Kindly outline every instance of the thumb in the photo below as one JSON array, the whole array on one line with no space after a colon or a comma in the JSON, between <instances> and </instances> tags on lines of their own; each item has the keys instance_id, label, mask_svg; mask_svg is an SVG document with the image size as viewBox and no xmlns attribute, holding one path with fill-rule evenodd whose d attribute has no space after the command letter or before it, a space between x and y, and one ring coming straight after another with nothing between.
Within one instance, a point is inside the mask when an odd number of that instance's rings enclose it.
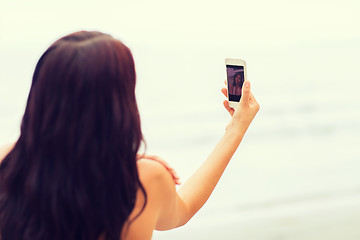
<instances>
[{"instance_id":1,"label":"thumb","mask_svg":"<svg viewBox=\"0 0 360 240\"><path fill-rule=\"evenodd\" d=\"M251 92L250 82L249 81L245 81L243 85L242 92L242 96L240 102L240 104L245 104L245 105L249 103L250 96Z\"/></svg>"}]
</instances>

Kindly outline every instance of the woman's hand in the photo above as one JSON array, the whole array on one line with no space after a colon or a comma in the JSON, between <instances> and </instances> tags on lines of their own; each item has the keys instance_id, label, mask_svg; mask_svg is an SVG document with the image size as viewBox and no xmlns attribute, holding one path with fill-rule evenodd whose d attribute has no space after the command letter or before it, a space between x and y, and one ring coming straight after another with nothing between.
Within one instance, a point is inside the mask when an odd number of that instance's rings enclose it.
<instances>
[{"instance_id":1,"label":"woman's hand","mask_svg":"<svg viewBox=\"0 0 360 240\"><path fill-rule=\"evenodd\" d=\"M181 183L181 182L180 178L176 172L166 161L161 158L157 156L152 155L138 154L137 155L137 160L143 159L147 159L152 160L158 162L163 165L170 174L171 174L174 181L176 185L180 185Z\"/></svg>"},{"instance_id":2,"label":"woman's hand","mask_svg":"<svg viewBox=\"0 0 360 240\"><path fill-rule=\"evenodd\" d=\"M230 108L228 100L224 100L223 104L226 109L230 114L232 118L231 122L230 122L225 130L246 131L248 127L257 113L260 108L259 104L254 97L251 91L250 82L246 81L243 85L242 90L242 95L239 103L236 109ZM222 88L221 90L226 97L227 95L227 88Z\"/></svg>"}]
</instances>

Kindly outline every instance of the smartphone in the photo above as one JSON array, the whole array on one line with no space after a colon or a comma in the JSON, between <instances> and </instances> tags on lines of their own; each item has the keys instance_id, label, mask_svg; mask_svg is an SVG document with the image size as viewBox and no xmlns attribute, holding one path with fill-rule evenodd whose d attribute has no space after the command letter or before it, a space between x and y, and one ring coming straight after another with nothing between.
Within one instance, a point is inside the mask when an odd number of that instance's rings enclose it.
<instances>
[{"instance_id":1,"label":"smartphone","mask_svg":"<svg viewBox=\"0 0 360 240\"><path fill-rule=\"evenodd\" d=\"M244 60L240 59L236 59L226 58L225 61L227 77L227 86L228 94L229 106L233 108L236 108L241 98L242 89L243 85L246 80L246 63Z\"/></svg>"}]
</instances>

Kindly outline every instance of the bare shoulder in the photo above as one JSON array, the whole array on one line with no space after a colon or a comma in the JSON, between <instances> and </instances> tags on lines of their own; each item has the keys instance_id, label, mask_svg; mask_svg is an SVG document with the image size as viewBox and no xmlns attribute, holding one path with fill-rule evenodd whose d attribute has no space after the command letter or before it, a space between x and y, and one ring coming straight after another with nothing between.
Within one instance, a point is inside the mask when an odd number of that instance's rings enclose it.
<instances>
[{"instance_id":1,"label":"bare shoulder","mask_svg":"<svg viewBox=\"0 0 360 240\"><path fill-rule=\"evenodd\" d=\"M148 198L148 202L149 206L153 205L163 205L163 203L175 197L176 189L175 184L171 175L167 169L159 162L147 159L142 159L138 161L138 167L139 179L145 190ZM156 208L160 206L154 207Z\"/></svg>"},{"instance_id":2,"label":"bare shoulder","mask_svg":"<svg viewBox=\"0 0 360 240\"><path fill-rule=\"evenodd\" d=\"M181 226L182 220L187 212L187 207L177 193L173 177L166 165L165 165L160 162L149 159L143 159L138 164L139 174L140 180L144 187L147 195L147 205L146 210L149 210L156 218L153 225L153 229L160 230L168 230L176 227Z\"/></svg>"},{"instance_id":3,"label":"bare shoulder","mask_svg":"<svg viewBox=\"0 0 360 240\"><path fill-rule=\"evenodd\" d=\"M11 144L1 145L0 148L0 162L4 159L7 154L11 151L15 144L16 143L9 143Z\"/></svg>"},{"instance_id":4,"label":"bare shoulder","mask_svg":"<svg viewBox=\"0 0 360 240\"><path fill-rule=\"evenodd\" d=\"M149 208L157 209L162 212L167 205L172 205L176 200L177 195L176 190L175 183L170 172L159 162L147 159L143 159L138 161L138 167L139 177L142 184L145 189L147 195L148 203Z\"/></svg>"},{"instance_id":5,"label":"bare shoulder","mask_svg":"<svg viewBox=\"0 0 360 240\"><path fill-rule=\"evenodd\" d=\"M127 239L135 240L151 239L152 233L157 224L159 215L162 211L162 207L168 198L168 192L175 188L175 184L173 183L171 175L161 163L148 159L142 159L137 161L138 172L140 180L146 192L146 201L141 190L138 190L135 206L129 218L130 219L134 219L128 227L128 231L123 233L123 239L129 240ZM145 203L146 203L145 208L143 208Z\"/></svg>"},{"instance_id":6,"label":"bare shoulder","mask_svg":"<svg viewBox=\"0 0 360 240\"><path fill-rule=\"evenodd\" d=\"M172 177L168 170L160 163L156 161L149 159L144 158L144 159L139 160L137 161L139 177L141 182L145 185L149 185L149 183L153 183L157 182L158 183L170 181L172 184L173 182Z\"/></svg>"}]
</instances>

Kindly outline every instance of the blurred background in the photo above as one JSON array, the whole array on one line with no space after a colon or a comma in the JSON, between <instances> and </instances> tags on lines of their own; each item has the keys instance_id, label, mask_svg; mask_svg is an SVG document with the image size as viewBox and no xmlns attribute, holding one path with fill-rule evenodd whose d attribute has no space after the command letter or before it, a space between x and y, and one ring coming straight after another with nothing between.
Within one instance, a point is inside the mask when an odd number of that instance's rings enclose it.
<instances>
[{"instance_id":1,"label":"blurred background","mask_svg":"<svg viewBox=\"0 0 360 240\"><path fill-rule=\"evenodd\" d=\"M137 96L148 153L162 156L176 169L184 182L207 157L224 132L229 117L222 105L224 97L220 91L226 77L224 58L244 58L247 62L247 74L261 109L209 201L186 226L171 231L154 233L154 240L207 239L288 240L337 239L360 240L360 103L359 99L360 81L360 2L355 0L332 1L312 0L293 1L277 0L271 1L261 0L247 1L235 0L213 1L196 0L170 1L161 0L113 1L90 1L0 0L0 145L16 140L29 89L34 68L41 55L51 43L66 34L80 30L99 30L110 34L124 42L133 51L137 72Z\"/></svg>"}]
</instances>

